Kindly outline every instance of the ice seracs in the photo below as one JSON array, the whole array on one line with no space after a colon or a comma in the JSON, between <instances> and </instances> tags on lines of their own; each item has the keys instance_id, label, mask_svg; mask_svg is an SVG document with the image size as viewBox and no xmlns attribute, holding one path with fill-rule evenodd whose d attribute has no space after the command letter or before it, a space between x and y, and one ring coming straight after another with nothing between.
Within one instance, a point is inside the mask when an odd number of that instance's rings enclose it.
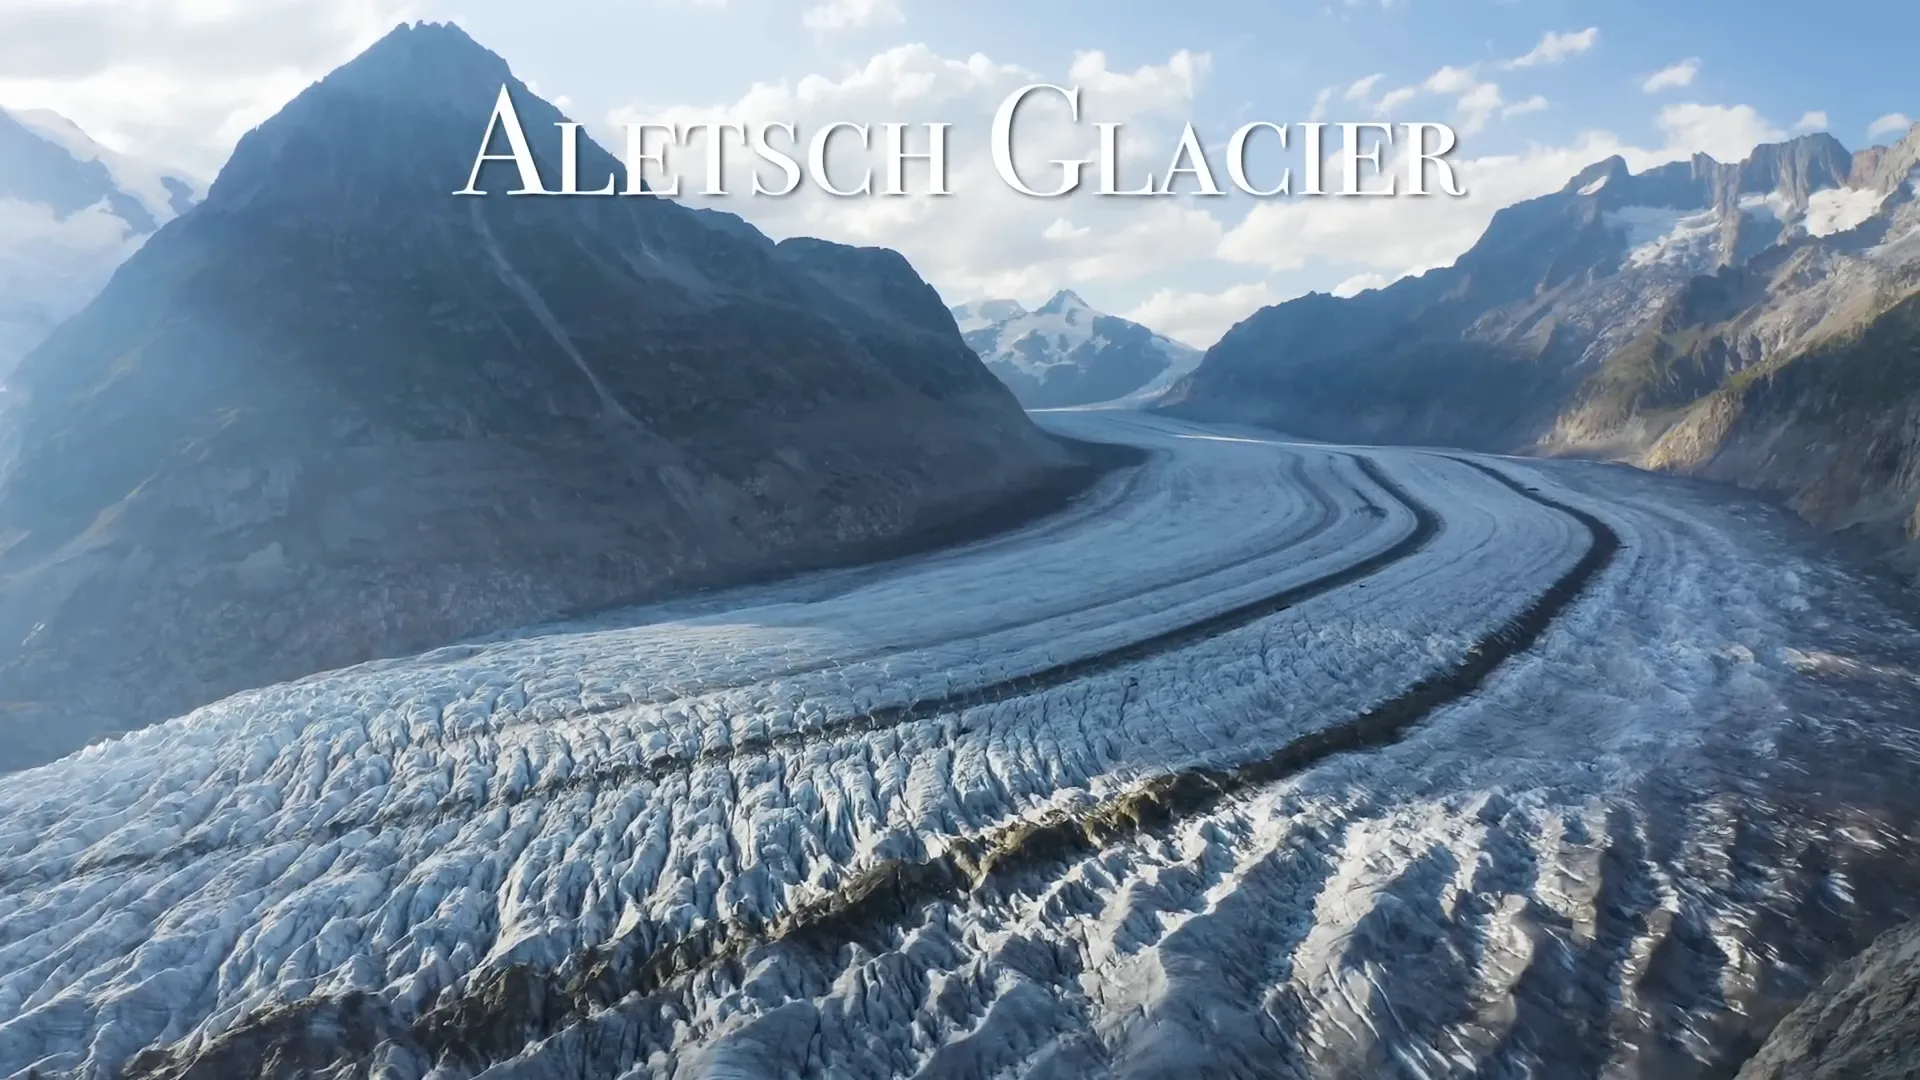
<instances>
[{"instance_id":1,"label":"ice seracs","mask_svg":"<svg viewBox=\"0 0 1920 1080\"><path fill-rule=\"evenodd\" d=\"M792 1076L1234 1076L1551 1075L1664 1047L1660 1077L1723 1076L1755 1024L1913 895L1914 875L1853 808L1862 794L1897 792L1920 751L1899 679L1809 680L1799 659L1837 633L1804 613L1834 611L1856 663L1901 668L1920 643L1863 582L1800 548L1778 509L1601 465L1308 444L1117 410L1044 415L1058 434L1138 444L1152 456L1058 517L952 551L529 630L254 691L0 782L0 1077L365 1078ZM1527 490L1599 519L1626 547L1573 593L1531 648L1388 744L1348 742L1355 720L1454 670L1588 559L1594 533ZM1170 821L1128 797L1174 776L1201 778L1298 744L1337 749ZM1031 831L1060 841L1015 849L985 888L867 889L973 839ZM1334 580L1329 589L1247 619L1226 617L1279 590ZM1033 674L1092 659L1081 675L1043 683ZM1363 579L1337 576L1388 553Z\"/></svg>"}]
</instances>

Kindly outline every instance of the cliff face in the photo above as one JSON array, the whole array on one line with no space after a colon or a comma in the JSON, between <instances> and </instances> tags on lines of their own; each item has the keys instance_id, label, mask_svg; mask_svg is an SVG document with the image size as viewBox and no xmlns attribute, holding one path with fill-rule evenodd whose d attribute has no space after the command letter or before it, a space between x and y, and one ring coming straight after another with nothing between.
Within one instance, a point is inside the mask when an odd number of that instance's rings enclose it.
<instances>
[{"instance_id":1,"label":"cliff face","mask_svg":"<svg viewBox=\"0 0 1920 1080\"><path fill-rule=\"evenodd\" d=\"M1479 242L1452 266L1347 299L1313 295L1262 310L1230 331L1168 397L1168 408L1187 415L1269 424L1301 435L1351 441L1436 443L1491 450L1610 456L1783 492L1811 519L1836 528L1858 528L1901 551L1915 535L1912 296L1920 289L1920 127L1899 143L1852 154L1826 134L1758 148L1748 160L1730 166L1703 156L1633 175L1617 157L1585 169L1559 192L1501 210Z\"/></svg>"},{"instance_id":2,"label":"cliff face","mask_svg":"<svg viewBox=\"0 0 1920 1080\"><path fill-rule=\"evenodd\" d=\"M448 25L400 28L244 138L204 202L152 237L96 300L20 364L10 416L18 447L0 478L0 729L10 768L50 758L103 733L156 721L231 691L574 611L853 556L1071 481L1077 460L1036 428L965 346L935 294L896 254L809 241L775 245L737 219L650 198L511 198L512 165L489 165L485 198L457 198L500 86L509 85L550 185L558 175L560 114L513 79L505 63ZM582 138L581 187L595 187L618 166Z\"/></svg>"},{"instance_id":3,"label":"cliff face","mask_svg":"<svg viewBox=\"0 0 1920 1080\"><path fill-rule=\"evenodd\" d=\"M1683 412L1644 456L1653 467L1682 470L1782 493L1805 518L1829 528L1857 532L1893 553L1897 564L1910 573L1919 573L1920 503L1920 289L1876 313L1863 316L1782 362L1761 364L1734 377Z\"/></svg>"},{"instance_id":4,"label":"cliff face","mask_svg":"<svg viewBox=\"0 0 1920 1080\"><path fill-rule=\"evenodd\" d=\"M1887 932L1862 953L1836 971L1776 1027L1758 1053L1743 1065L1736 1080L1910 1080L1920 1069L1920 924L1909 924Z\"/></svg>"}]
</instances>

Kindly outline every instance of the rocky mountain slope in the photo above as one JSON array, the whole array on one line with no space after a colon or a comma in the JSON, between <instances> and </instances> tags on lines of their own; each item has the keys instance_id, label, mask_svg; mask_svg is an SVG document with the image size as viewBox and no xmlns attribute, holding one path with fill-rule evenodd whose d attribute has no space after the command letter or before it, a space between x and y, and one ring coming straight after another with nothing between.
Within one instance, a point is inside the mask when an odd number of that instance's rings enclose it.
<instances>
[{"instance_id":1,"label":"rocky mountain slope","mask_svg":"<svg viewBox=\"0 0 1920 1080\"><path fill-rule=\"evenodd\" d=\"M560 114L513 78L505 62L448 24L401 27L245 137L201 204L151 237L94 302L19 364L12 418L19 447L0 484L0 737L11 768L71 750L89 737L155 721L232 691L508 626L692 587L866 554L1072 490L1089 468L1075 450L1039 432L966 346L937 294L895 254L799 240L776 245L738 219L653 198L509 198L513 165L489 164L480 181L494 196L458 198L500 86L509 85L550 184L558 180ZM586 188L618 169L614 159L582 138L578 166Z\"/></svg>"},{"instance_id":2,"label":"rocky mountain slope","mask_svg":"<svg viewBox=\"0 0 1920 1080\"><path fill-rule=\"evenodd\" d=\"M1896 144L1853 153L1824 133L1757 148L1745 162L1725 165L1703 155L1634 175L1618 157L1589 167L1558 192L1501 210L1479 242L1451 266L1346 299L1315 294L1262 310L1229 332L1168 396L1169 407L1186 415L1270 424L1305 436L1613 457L1779 491L1812 519L1835 528L1857 528L1900 550L1916 535L1915 504L1920 485L1914 296L1920 288L1920 131Z\"/></svg>"},{"instance_id":3,"label":"rocky mountain slope","mask_svg":"<svg viewBox=\"0 0 1920 1080\"><path fill-rule=\"evenodd\" d=\"M1920 924L1909 924L1887 931L1866 950L1842 966L1777 1025L1761 1049L1741 1067L1736 1080L1909 1080L1920 1073Z\"/></svg>"},{"instance_id":4,"label":"rocky mountain slope","mask_svg":"<svg viewBox=\"0 0 1920 1080\"><path fill-rule=\"evenodd\" d=\"M95 295L114 269L157 228L193 204L195 185L179 174L151 169L97 145L74 124L49 111L0 109L0 383L22 356Z\"/></svg>"},{"instance_id":5,"label":"rocky mountain slope","mask_svg":"<svg viewBox=\"0 0 1920 1080\"><path fill-rule=\"evenodd\" d=\"M1096 311L1072 291L1062 290L1032 313L1013 300L996 299L955 306L952 311L969 345L1029 409L1089 404L1123 398L1185 374L1197 363L1202 353L1132 322Z\"/></svg>"}]
</instances>

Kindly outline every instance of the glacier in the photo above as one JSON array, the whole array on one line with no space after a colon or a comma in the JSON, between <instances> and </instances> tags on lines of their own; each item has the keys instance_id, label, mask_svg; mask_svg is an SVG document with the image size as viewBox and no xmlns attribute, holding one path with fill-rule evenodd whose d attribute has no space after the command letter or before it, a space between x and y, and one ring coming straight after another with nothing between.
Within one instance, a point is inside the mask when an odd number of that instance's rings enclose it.
<instances>
[{"instance_id":1,"label":"glacier","mask_svg":"<svg viewBox=\"0 0 1920 1080\"><path fill-rule=\"evenodd\" d=\"M1703 485L1597 464L1295 442L1264 432L1086 408L1036 415L1061 435L1144 446L1148 464L1111 476L1063 512L1001 536L922 556L534 627L247 692L0 782L0 1076L732 1077L1715 1075L1831 963L1895 919L1919 883L1897 851L1916 805L1898 779L1918 762L1914 620L1776 509Z\"/></svg>"}]
</instances>

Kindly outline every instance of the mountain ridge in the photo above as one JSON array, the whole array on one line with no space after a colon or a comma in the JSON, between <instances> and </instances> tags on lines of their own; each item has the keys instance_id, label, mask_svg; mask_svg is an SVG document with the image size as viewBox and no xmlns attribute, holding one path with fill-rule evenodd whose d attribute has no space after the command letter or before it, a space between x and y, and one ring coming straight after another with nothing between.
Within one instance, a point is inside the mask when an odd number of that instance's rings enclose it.
<instances>
[{"instance_id":1,"label":"mountain ridge","mask_svg":"<svg viewBox=\"0 0 1920 1080\"><path fill-rule=\"evenodd\" d=\"M1318 293L1262 309L1230 330L1163 402L1178 415L1273 425L1300 435L1345 441L1429 443L1493 451L1608 457L1778 492L1811 519L1830 528L1863 529L1910 567L1916 536L1913 440L1901 434L1906 399L1854 402L1854 412L1838 422L1824 407L1790 407L1788 386L1835 388L1806 371L1886 363L1903 302L1920 288L1920 125L1892 144L1854 152L1824 132L1758 148L1741 162L1723 164L1704 154L1633 173L1617 155L1583 168L1557 191L1498 210L1482 237L1450 265L1342 300ZM1896 443L1897 466L1864 468ZM1767 447L1797 447L1793 462Z\"/></svg>"},{"instance_id":2,"label":"mountain ridge","mask_svg":"<svg viewBox=\"0 0 1920 1080\"><path fill-rule=\"evenodd\" d=\"M1158 334L1144 326L1097 310L1071 289L1062 288L1032 312L1013 299L989 299L958 305L950 309L966 340L990 370L1011 388L1022 404L1030 408L1072 407L1150 396L1198 363L1200 351Z\"/></svg>"},{"instance_id":3,"label":"mountain ridge","mask_svg":"<svg viewBox=\"0 0 1920 1080\"><path fill-rule=\"evenodd\" d=\"M148 168L103 148L71 122L51 111L0 108L0 387L17 361L96 294L116 267L156 230L195 203L195 188L182 174Z\"/></svg>"},{"instance_id":4,"label":"mountain ridge","mask_svg":"<svg viewBox=\"0 0 1920 1080\"><path fill-rule=\"evenodd\" d=\"M1068 491L1088 478L1086 456L1040 433L967 347L937 296L898 255L807 240L776 245L743 223L652 196L598 200L456 197L504 77L545 172L557 164L559 112L513 79L506 62L448 23L399 27L244 137L203 202L144 243L96 299L20 363L12 459L0 481L0 642L0 677L14 690L0 726L16 738L15 768L240 689L563 615L842 559ZM583 176L614 160L583 138Z\"/></svg>"}]
</instances>

